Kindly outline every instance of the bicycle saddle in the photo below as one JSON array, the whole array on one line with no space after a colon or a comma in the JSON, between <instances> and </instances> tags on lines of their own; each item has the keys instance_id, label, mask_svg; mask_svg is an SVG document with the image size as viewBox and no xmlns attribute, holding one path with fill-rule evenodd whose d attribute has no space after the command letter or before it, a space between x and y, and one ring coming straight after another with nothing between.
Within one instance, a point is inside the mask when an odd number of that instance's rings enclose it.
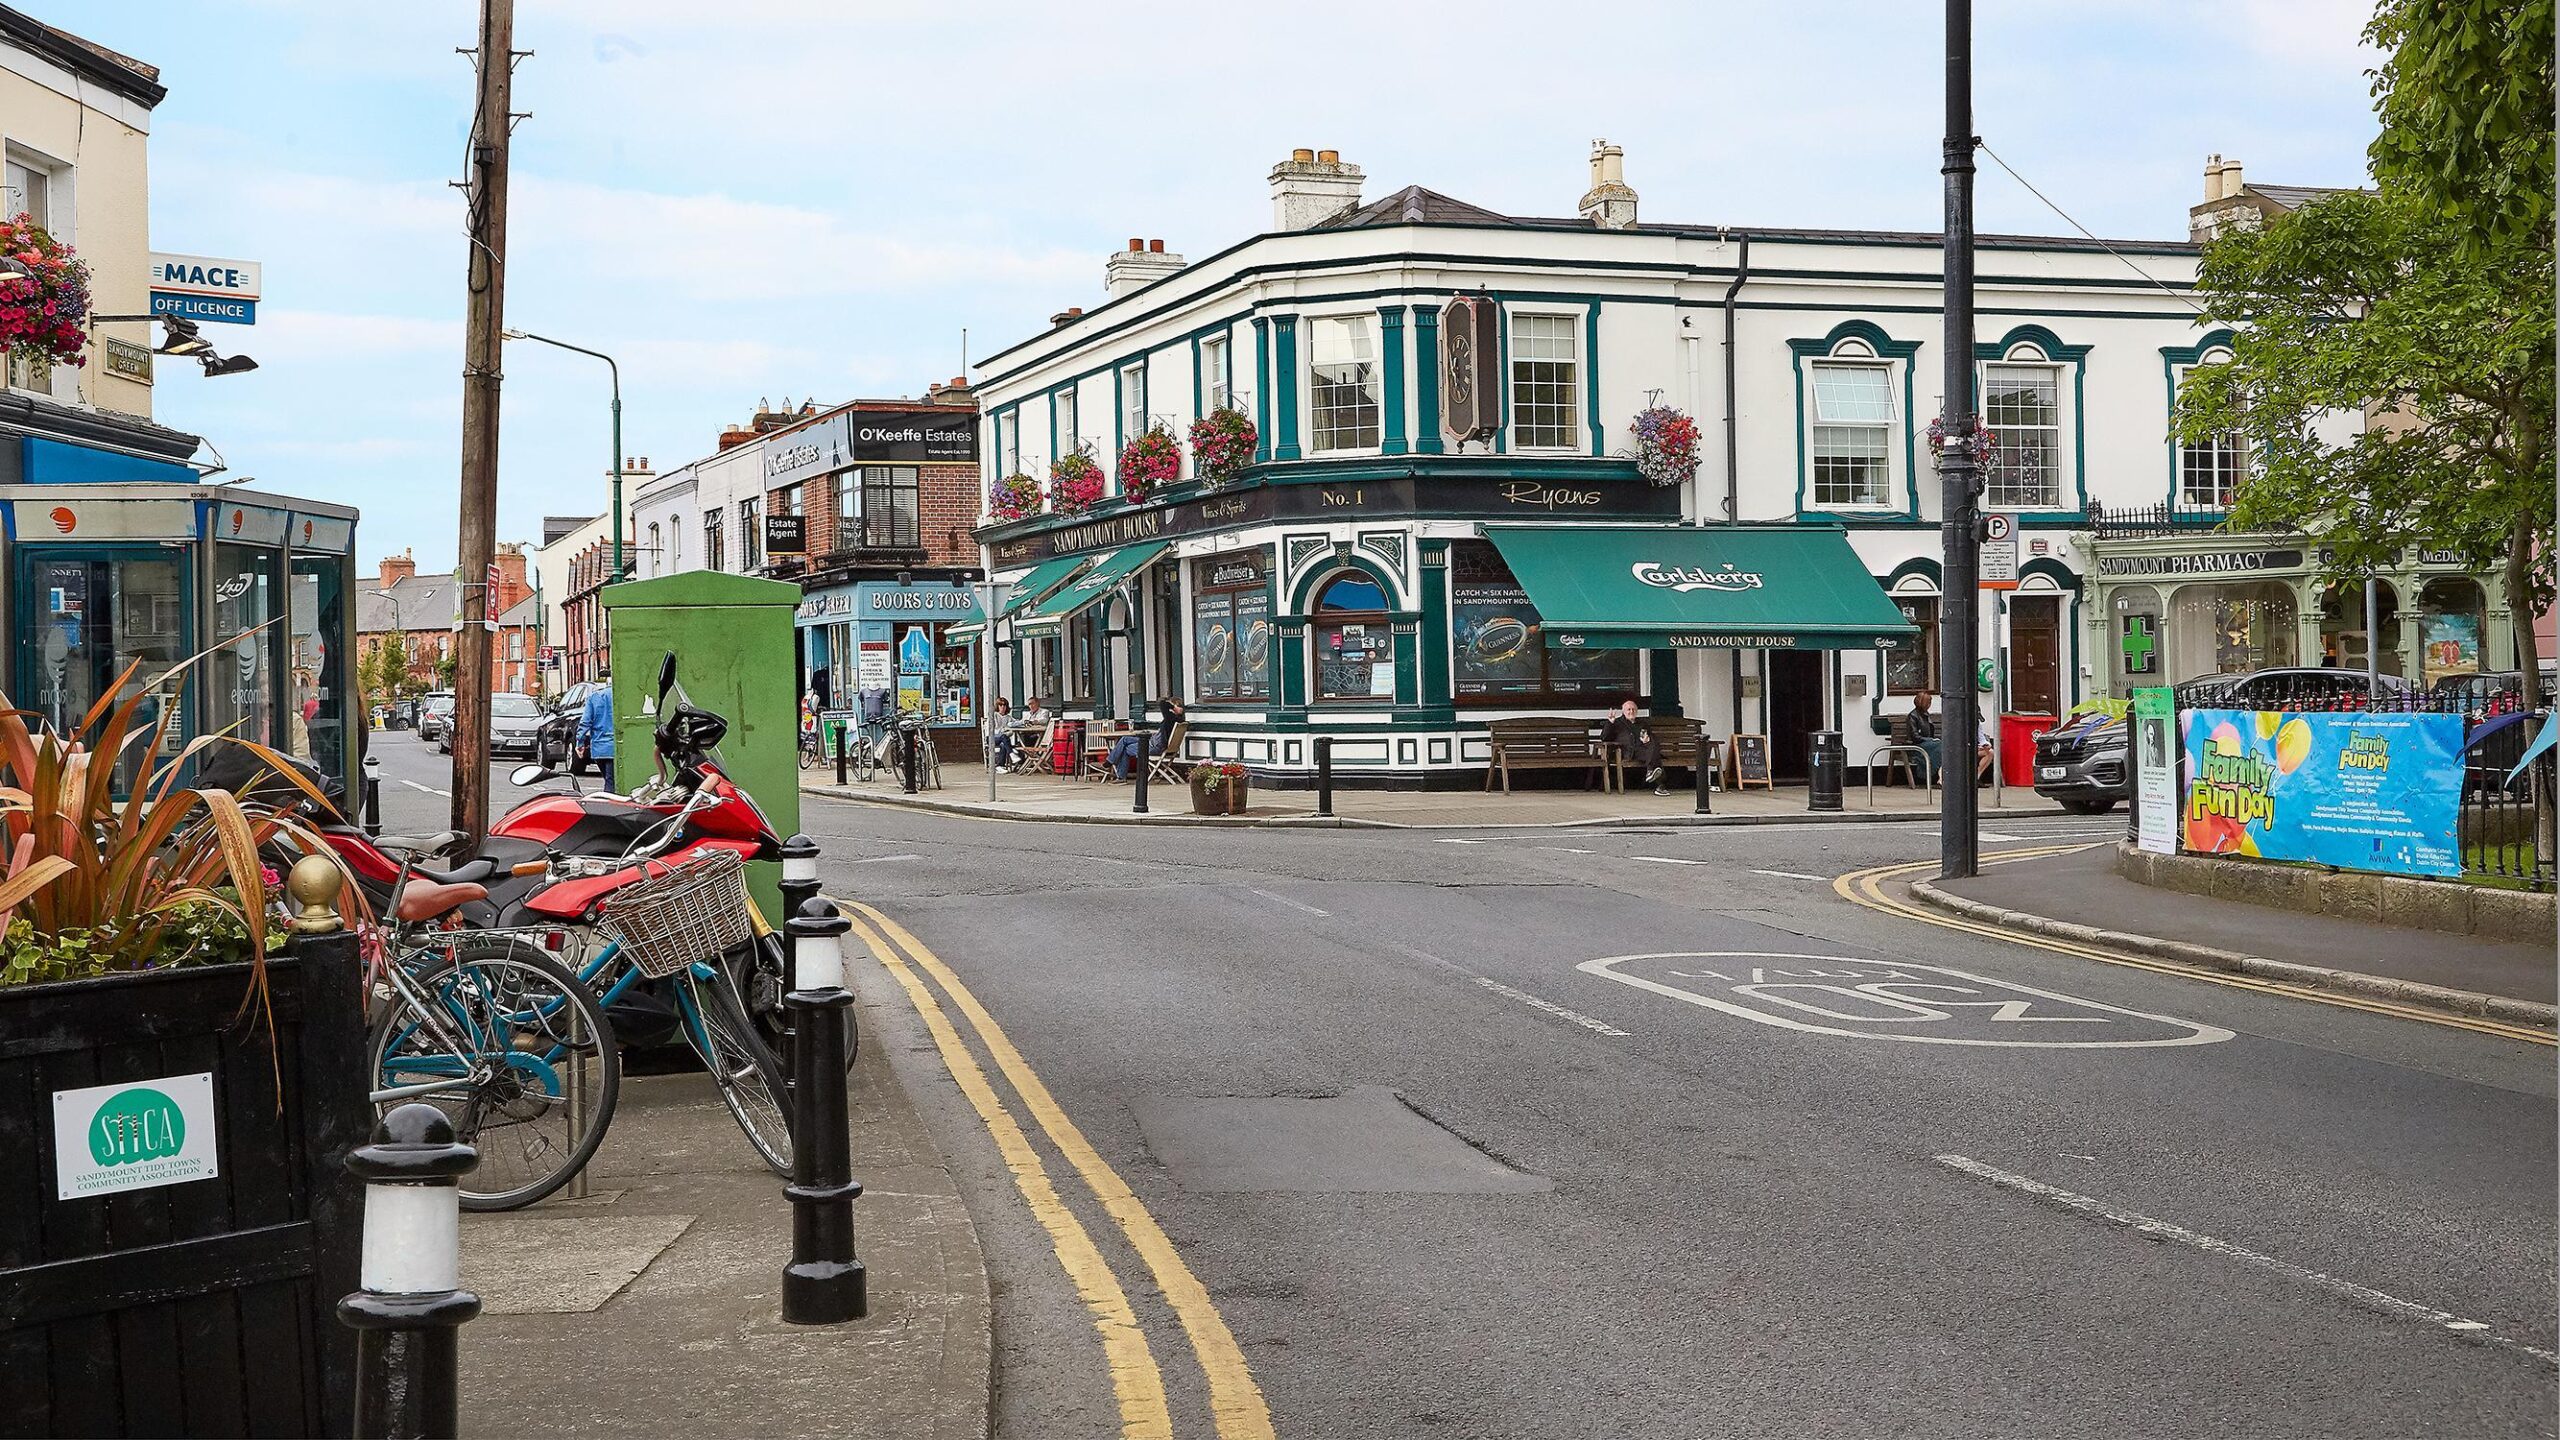
<instances>
[{"instance_id":1,"label":"bicycle saddle","mask_svg":"<svg viewBox=\"0 0 2560 1440\"><path fill-rule=\"evenodd\" d=\"M482 884L468 882L444 883L412 877L393 897L392 911L394 918L403 922L423 922L446 914L466 903L487 898L488 891Z\"/></svg>"}]
</instances>

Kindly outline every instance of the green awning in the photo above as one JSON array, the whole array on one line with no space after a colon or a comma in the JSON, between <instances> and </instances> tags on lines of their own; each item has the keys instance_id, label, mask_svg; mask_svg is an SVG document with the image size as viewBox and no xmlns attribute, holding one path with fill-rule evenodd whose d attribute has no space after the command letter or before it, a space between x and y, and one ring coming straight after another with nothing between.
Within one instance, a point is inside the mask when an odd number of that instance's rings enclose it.
<instances>
[{"instance_id":1,"label":"green awning","mask_svg":"<svg viewBox=\"0 0 2560 1440\"><path fill-rule=\"evenodd\" d=\"M942 640L947 643L972 643L984 632L985 624L982 619L974 619L947 626L942 633Z\"/></svg>"},{"instance_id":2,"label":"green awning","mask_svg":"<svg viewBox=\"0 0 2560 1440\"><path fill-rule=\"evenodd\" d=\"M1143 569L1170 549L1170 542L1160 541L1125 547L1105 554L1077 579L1059 589L1021 618L1018 625L1026 633L1045 633L1061 627L1066 620L1086 608L1107 598L1123 580Z\"/></svg>"},{"instance_id":3,"label":"green awning","mask_svg":"<svg viewBox=\"0 0 2560 1440\"><path fill-rule=\"evenodd\" d=\"M1606 649L1671 648L1895 649L1914 644L1917 633L1835 528L1792 526L1653 527L1483 527L1541 616L1546 645Z\"/></svg>"},{"instance_id":4,"label":"green awning","mask_svg":"<svg viewBox=\"0 0 2560 1440\"><path fill-rule=\"evenodd\" d=\"M1011 618L1037 602L1044 599L1085 563L1085 557L1062 557L1045 562L1031 570L1011 586L1006 601L999 611L999 618Z\"/></svg>"}]
</instances>

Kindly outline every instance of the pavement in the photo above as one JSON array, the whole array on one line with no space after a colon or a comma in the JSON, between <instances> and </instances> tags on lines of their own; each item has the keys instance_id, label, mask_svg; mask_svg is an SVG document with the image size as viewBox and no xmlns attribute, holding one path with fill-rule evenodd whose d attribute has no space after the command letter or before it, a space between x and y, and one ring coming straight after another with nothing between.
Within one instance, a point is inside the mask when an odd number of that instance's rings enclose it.
<instances>
[{"instance_id":1,"label":"pavement","mask_svg":"<svg viewBox=\"0 0 2560 1440\"><path fill-rule=\"evenodd\" d=\"M2551 1025L2560 988L2551 946L2514 943L2350 920L2158 889L2124 878L2114 869L2115 845L2100 846L1986 867L1974 878L1913 884L1914 898L1955 913L2066 938L2115 944L2166 959L2444 1006L2458 1011Z\"/></svg>"},{"instance_id":2,"label":"pavement","mask_svg":"<svg viewBox=\"0 0 2560 1440\"><path fill-rule=\"evenodd\" d=\"M894 1436L926 1440L982 1440L988 1433L991 1349L989 1284L975 1229L940 1154L875 1043L863 1046L853 1077L854 1175L866 1188L854 1207L859 1256L868 1269L869 1317L839 1326L792 1326L780 1320L780 1279L790 1251L791 1218L780 1181L753 1155L707 1078L699 1074L626 1077L609 1133L590 1167L589 1199L554 1198L522 1211L465 1216L461 1278L484 1302L483 1314L461 1331L462 1433L484 1435L779 1437Z\"/></svg>"},{"instance_id":3,"label":"pavement","mask_svg":"<svg viewBox=\"0 0 2560 1440\"><path fill-rule=\"evenodd\" d=\"M1043 776L1000 775L991 802L983 769L955 766L946 772L944 788L909 796L888 780L837 786L825 767L803 773L804 793L831 798L869 801L935 813L987 818L1099 824L1149 824L1198 827L1428 828L1605 825L1619 824L1726 825L1935 821L1939 805L1936 793L1908 787L1878 787L1871 805L1865 786L1850 786L1840 812L1809 813L1803 785L1713 792L1711 815L1697 815L1693 790L1681 787L1662 797L1643 789L1613 794L1599 789L1522 787L1509 794L1473 789L1421 791L1336 788L1331 817L1317 817L1313 790L1254 788L1246 816L1195 816L1186 787L1151 785L1148 814L1134 814L1131 785ZM1984 817L2061 816L2059 807L2027 790L2011 788L2005 805L1995 805L1991 791L1982 792Z\"/></svg>"},{"instance_id":4,"label":"pavement","mask_svg":"<svg viewBox=\"0 0 2560 1440\"><path fill-rule=\"evenodd\" d=\"M1834 878L1934 856L1934 826L1773 823L1751 828L1166 829L1008 823L814 798L805 813L831 893L871 907L853 977L970 1209L995 1283L995 1434L1051 1440L1125 1436L1505 1437L2351 1437L2548 1435L2560 1333L2547 1271L2555 1217L2555 1082L2549 1038L2239 984L2234 977L2116 963L1848 902ZM2003 816L1991 853L2113 841L2121 819Z\"/></svg>"}]
</instances>

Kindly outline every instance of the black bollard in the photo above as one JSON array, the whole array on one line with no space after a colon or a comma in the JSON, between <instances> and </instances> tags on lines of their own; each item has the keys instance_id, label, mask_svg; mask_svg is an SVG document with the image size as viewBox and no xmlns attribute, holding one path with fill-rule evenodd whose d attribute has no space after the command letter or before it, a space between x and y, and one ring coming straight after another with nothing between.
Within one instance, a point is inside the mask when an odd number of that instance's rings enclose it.
<instances>
[{"instance_id":1,"label":"black bollard","mask_svg":"<svg viewBox=\"0 0 2560 1440\"><path fill-rule=\"evenodd\" d=\"M381 832L380 804L381 786L379 757L367 756L362 763L362 789L363 829L368 836L378 837Z\"/></svg>"},{"instance_id":2,"label":"black bollard","mask_svg":"<svg viewBox=\"0 0 2560 1440\"><path fill-rule=\"evenodd\" d=\"M1330 818L1333 814L1333 736L1318 736L1313 740L1316 778L1316 793L1315 816Z\"/></svg>"},{"instance_id":3,"label":"black bollard","mask_svg":"<svg viewBox=\"0 0 2560 1440\"><path fill-rule=\"evenodd\" d=\"M817 863L820 849L807 835L795 833L784 841L780 849L781 875L779 886L783 918L787 927L789 917L799 912L801 906L817 898L821 888ZM787 940L783 947L784 972L777 977L780 989L787 992L795 984L789 970L792 964ZM797 1015L786 1003L780 1011L786 1023ZM793 1053L785 1041L783 1052L787 1060Z\"/></svg>"},{"instance_id":4,"label":"black bollard","mask_svg":"<svg viewBox=\"0 0 2560 1440\"><path fill-rule=\"evenodd\" d=\"M1149 814L1148 796L1149 774L1149 757L1141 741L1140 751L1133 757L1132 777L1133 785L1132 814Z\"/></svg>"},{"instance_id":5,"label":"black bollard","mask_svg":"<svg viewBox=\"0 0 2560 1440\"><path fill-rule=\"evenodd\" d=\"M836 726L834 753L835 782L839 787L848 784L848 734L849 726L840 721Z\"/></svg>"},{"instance_id":6,"label":"black bollard","mask_svg":"<svg viewBox=\"0 0 2560 1440\"><path fill-rule=\"evenodd\" d=\"M451 1121L432 1105L411 1102L392 1111L375 1127L371 1142L348 1155L347 1168L365 1184L360 1287L337 1305L339 1320L358 1331L356 1440L443 1440L458 1434L458 1328L480 1314L481 1301L459 1285L459 1178L477 1166L473 1148L457 1143Z\"/></svg>"},{"instance_id":7,"label":"black bollard","mask_svg":"<svg viewBox=\"0 0 2560 1440\"><path fill-rule=\"evenodd\" d=\"M783 1320L796 1324L833 1324L867 1315L867 1273L856 1255L852 1203L863 1187L850 1176L850 1143L845 1054L847 1018L854 999L845 989L842 938L852 927L824 900L812 899L799 906L786 924L792 947L795 987L785 1000L795 1013L793 1059L793 1177L785 1192L793 1208L793 1247L783 1280Z\"/></svg>"},{"instance_id":8,"label":"black bollard","mask_svg":"<svg viewBox=\"0 0 2560 1440\"><path fill-rule=\"evenodd\" d=\"M1714 787L1714 768L1708 761L1709 747L1702 735L1698 749L1699 753L1693 771L1693 779L1695 791L1694 814L1712 814L1711 794Z\"/></svg>"}]
</instances>

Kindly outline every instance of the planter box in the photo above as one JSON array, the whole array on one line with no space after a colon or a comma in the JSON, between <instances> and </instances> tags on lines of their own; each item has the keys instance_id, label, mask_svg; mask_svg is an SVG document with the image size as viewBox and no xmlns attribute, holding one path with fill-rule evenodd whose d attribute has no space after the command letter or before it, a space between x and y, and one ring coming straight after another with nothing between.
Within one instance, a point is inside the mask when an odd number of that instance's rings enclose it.
<instances>
[{"instance_id":1,"label":"planter box","mask_svg":"<svg viewBox=\"0 0 2560 1440\"><path fill-rule=\"evenodd\" d=\"M250 967L238 964L0 990L0 1196L0 1435L347 1435L352 1429L354 1335L334 1319L333 1304L356 1286L362 1200L342 1162L374 1123L363 1074L365 1031L354 939L342 934L304 943L297 957L269 962L276 1042L271 1052L259 1017L239 1015ZM210 1073L214 1177L67 1200L58 1198L54 1112L57 1092Z\"/></svg>"}]
</instances>

